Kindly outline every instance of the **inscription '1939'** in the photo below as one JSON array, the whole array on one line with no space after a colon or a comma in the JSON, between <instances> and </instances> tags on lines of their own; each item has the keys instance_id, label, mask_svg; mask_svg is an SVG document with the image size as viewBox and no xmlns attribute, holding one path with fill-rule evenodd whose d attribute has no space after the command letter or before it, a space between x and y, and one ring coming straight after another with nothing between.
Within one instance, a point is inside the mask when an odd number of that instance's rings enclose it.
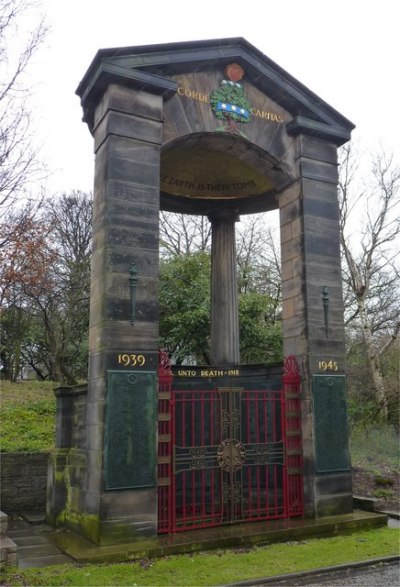
<instances>
[{"instance_id":1,"label":"inscription '1939'","mask_svg":"<svg viewBox=\"0 0 400 587\"><path fill-rule=\"evenodd\" d=\"M141 367L145 365L146 361L145 357L141 354L132 354L122 353L117 355L117 359L118 363L124 367Z\"/></svg>"}]
</instances>

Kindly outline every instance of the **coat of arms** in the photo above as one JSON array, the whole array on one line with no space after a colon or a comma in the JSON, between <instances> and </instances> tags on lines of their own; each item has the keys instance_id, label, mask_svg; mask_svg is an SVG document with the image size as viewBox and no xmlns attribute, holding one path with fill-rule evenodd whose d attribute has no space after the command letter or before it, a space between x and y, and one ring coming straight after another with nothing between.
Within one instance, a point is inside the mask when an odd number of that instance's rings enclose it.
<instances>
[{"instance_id":1,"label":"coat of arms","mask_svg":"<svg viewBox=\"0 0 400 587\"><path fill-rule=\"evenodd\" d=\"M251 106L245 94L243 86L239 82L242 78L244 74L244 69L239 65L234 63L228 65L225 69L225 75L230 79L223 79L219 88L213 91L210 96L210 103L215 114L218 119L227 123L218 127L215 131L228 132L244 136L235 123L246 123L250 121L251 117L250 110Z\"/></svg>"}]
</instances>

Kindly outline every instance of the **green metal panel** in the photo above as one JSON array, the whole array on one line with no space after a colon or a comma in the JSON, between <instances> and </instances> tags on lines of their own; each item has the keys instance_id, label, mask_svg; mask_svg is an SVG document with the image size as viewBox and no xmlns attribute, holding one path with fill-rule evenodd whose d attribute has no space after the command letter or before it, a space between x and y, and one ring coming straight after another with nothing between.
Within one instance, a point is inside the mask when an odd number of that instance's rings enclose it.
<instances>
[{"instance_id":1,"label":"green metal panel","mask_svg":"<svg viewBox=\"0 0 400 587\"><path fill-rule=\"evenodd\" d=\"M140 371L108 371L107 406L105 445L105 479L106 489L124 489L156 486L156 373Z\"/></svg>"},{"instance_id":2,"label":"green metal panel","mask_svg":"<svg viewBox=\"0 0 400 587\"><path fill-rule=\"evenodd\" d=\"M346 401L346 377L342 375L312 375L312 384L314 415L315 449L316 472L321 473L325 472L346 471L350 469L350 462L348 446L347 408Z\"/></svg>"}]
</instances>

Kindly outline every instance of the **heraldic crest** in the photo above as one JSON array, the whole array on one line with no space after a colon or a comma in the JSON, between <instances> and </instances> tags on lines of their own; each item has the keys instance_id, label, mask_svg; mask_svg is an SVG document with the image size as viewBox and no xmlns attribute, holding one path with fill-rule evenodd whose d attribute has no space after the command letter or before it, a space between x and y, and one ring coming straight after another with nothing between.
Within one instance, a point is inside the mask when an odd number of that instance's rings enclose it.
<instances>
[{"instance_id":1,"label":"heraldic crest","mask_svg":"<svg viewBox=\"0 0 400 587\"><path fill-rule=\"evenodd\" d=\"M239 83L245 73L243 69L238 63L232 63L227 66L224 72L227 78L222 80L219 88L213 91L210 96L210 100L211 106L217 118L227 123L218 127L215 131L228 132L245 136L237 126L236 123L246 123L250 121L251 117L250 110L251 106L245 94L243 85Z\"/></svg>"}]
</instances>

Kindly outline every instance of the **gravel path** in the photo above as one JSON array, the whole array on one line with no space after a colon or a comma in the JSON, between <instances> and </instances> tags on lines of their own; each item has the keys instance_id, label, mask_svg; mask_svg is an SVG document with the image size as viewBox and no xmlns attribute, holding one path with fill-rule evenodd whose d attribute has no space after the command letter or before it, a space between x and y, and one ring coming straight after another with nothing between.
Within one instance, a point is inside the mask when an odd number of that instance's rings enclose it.
<instances>
[{"instance_id":1,"label":"gravel path","mask_svg":"<svg viewBox=\"0 0 400 587\"><path fill-rule=\"evenodd\" d=\"M288 586L333 587L337 586L348 587L354 586L361 587L399 587L400 583L400 569L399 562L394 562L390 563L381 563L371 566L330 573L324 573L307 577L298 578L294 580L286 580L274 583L265 583L269 587Z\"/></svg>"}]
</instances>

